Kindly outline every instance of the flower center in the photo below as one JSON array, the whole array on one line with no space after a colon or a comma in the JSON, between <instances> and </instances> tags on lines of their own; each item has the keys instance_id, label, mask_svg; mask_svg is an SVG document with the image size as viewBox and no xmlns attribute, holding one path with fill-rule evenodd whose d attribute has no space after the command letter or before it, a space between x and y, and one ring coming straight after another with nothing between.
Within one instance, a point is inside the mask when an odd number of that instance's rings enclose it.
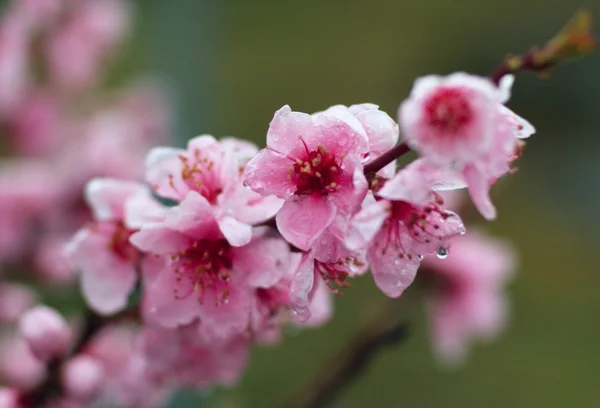
<instances>
[{"instance_id":1,"label":"flower center","mask_svg":"<svg viewBox=\"0 0 600 408\"><path fill-rule=\"evenodd\" d=\"M383 256L388 249L398 253L399 258L412 260L416 254L420 256L435 250L449 238L448 233L443 227L449 218L457 215L441 208L443 202L439 196L434 194L433 200L425 206L421 207L402 201L391 201L390 215L384 223L385 232L384 241L381 246ZM414 253L419 250L425 253ZM412 246L417 243L417 247Z\"/></svg>"},{"instance_id":2,"label":"flower center","mask_svg":"<svg viewBox=\"0 0 600 408\"><path fill-rule=\"evenodd\" d=\"M464 90L457 88L440 88L432 95L428 99L425 104L426 120L429 125L439 130L451 133L457 133L472 120L473 114L472 109Z\"/></svg>"},{"instance_id":3,"label":"flower center","mask_svg":"<svg viewBox=\"0 0 600 408\"><path fill-rule=\"evenodd\" d=\"M340 288L346 288L350 286L350 284L347 280L349 274L347 266L342 259L335 263L324 263L314 260L315 269L321 276L331 292L337 295L344 295Z\"/></svg>"},{"instance_id":4,"label":"flower center","mask_svg":"<svg viewBox=\"0 0 600 408\"><path fill-rule=\"evenodd\" d=\"M185 298L195 292L200 292L200 301L206 290L214 291L217 295L217 303L225 302L229 294L229 284L230 272L232 265L230 250L230 246L226 240L199 240L186 249L171 255L171 259L174 263L178 282L185 283L186 291L182 293L177 289L175 289L175 298Z\"/></svg>"},{"instance_id":5,"label":"flower center","mask_svg":"<svg viewBox=\"0 0 600 408\"><path fill-rule=\"evenodd\" d=\"M341 188L339 181L341 174L341 168L337 163L336 158L333 154L327 151L325 147L321 145L314 151L309 151L305 143L306 154L303 159L298 158L289 170L289 177L297 186L296 195L317 193L323 195L337 191Z\"/></svg>"},{"instance_id":6,"label":"flower center","mask_svg":"<svg viewBox=\"0 0 600 408\"><path fill-rule=\"evenodd\" d=\"M137 262L141 257L140 251L131 244L130 245L129 238L135 232L128 229L123 222L118 222L114 224L114 230L108 244L110 250L123 260L133 263Z\"/></svg>"},{"instance_id":7,"label":"flower center","mask_svg":"<svg viewBox=\"0 0 600 408\"><path fill-rule=\"evenodd\" d=\"M256 295L258 298L260 303L267 309L270 316L274 316L282 310L289 307L289 289L286 287L274 286L269 288L260 288L256 289Z\"/></svg>"},{"instance_id":8,"label":"flower center","mask_svg":"<svg viewBox=\"0 0 600 408\"><path fill-rule=\"evenodd\" d=\"M218 195L222 192L221 182L217 171L215 168L215 163L212 159L202 156L199 149L195 149L192 155L180 155L179 158L182 164L181 171L181 177L184 182L190 189L196 191L206 198L212 204L216 204ZM175 189L173 183L171 183L173 188Z\"/></svg>"}]
</instances>

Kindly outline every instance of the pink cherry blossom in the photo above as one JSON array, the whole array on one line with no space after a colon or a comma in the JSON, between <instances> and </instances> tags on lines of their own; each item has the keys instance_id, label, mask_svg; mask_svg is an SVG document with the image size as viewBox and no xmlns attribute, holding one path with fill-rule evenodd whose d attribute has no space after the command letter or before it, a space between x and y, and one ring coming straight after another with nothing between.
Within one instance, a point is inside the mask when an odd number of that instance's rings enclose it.
<instances>
[{"instance_id":1,"label":"pink cherry blossom","mask_svg":"<svg viewBox=\"0 0 600 408\"><path fill-rule=\"evenodd\" d=\"M527 137L534 132L533 127L526 121L515 114L503 105L509 96L512 79L508 76L498 88L488 79L462 73L456 73L447 77L431 76L424 77L417 80L409 98L403 102L399 110L400 122L408 144L427 159L431 164L449 168L461 175L476 206L487 219L495 218L496 212L489 197L489 188L498 178L508 172L511 164L518 154L517 138Z\"/></svg>"},{"instance_id":2,"label":"pink cherry blossom","mask_svg":"<svg viewBox=\"0 0 600 408\"><path fill-rule=\"evenodd\" d=\"M142 255L134 246L129 243L129 238L137 226L129 224L126 216L129 199L138 210L135 216L142 219L146 215L148 221L162 217L162 209L158 203L153 200L145 186L137 183L110 179L95 179L87 184L86 198L93 212L95 223L80 230L69 245L68 251L74 267L80 270L82 291L89 305L98 312L104 314L111 314L123 309L126 305L127 299L137 280L137 271Z\"/></svg>"},{"instance_id":3,"label":"pink cherry blossom","mask_svg":"<svg viewBox=\"0 0 600 408\"><path fill-rule=\"evenodd\" d=\"M71 339L72 335L71 330L62 316L55 310L46 306L37 306L24 313L19 322L19 328L20 334L28 345L33 355L41 361L45 362L53 359L62 357L67 351L71 343Z\"/></svg>"},{"instance_id":4,"label":"pink cherry blossom","mask_svg":"<svg viewBox=\"0 0 600 408\"><path fill-rule=\"evenodd\" d=\"M469 231L468 235L453 240L451 250L447 259L439 259L435 257L426 257L424 261L424 278L434 281L429 298L429 309L431 332L431 339L435 353L443 360L449 363L458 363L467 355L468 344L474 340L488 341L496 337L505 326L507 317L507 306L503 288L515 268L515 253L506 242L492 238L477 231Z\"/></svg>"},{"instance_id":5,"label":"pink cherry blossom","mask_svg":"<svg viewBox=\"0 0 600 408\"><path fill-rule=\"evenodd\" d=\"M215 209L218 223L223 233L232 243L239 246L249 242L251 235L251 225L265 221L274 215L281 207L283 201L275 197L263 197L242 185L241 174L248 161L256 154L257 148L250 143L228 137L220 141L209 135L203 135L189 140L187 150L160 147L152 150L147 157L147 173L146 178L158 195L175 200L183 200L188 192L193 191L203 196Z\"/></svg>"},{"instance_id":6,"label":"pink cherry blossom","mask_svg":"<svg viewBox=\"0 0 600 408\"><path fill-rule=\"evenodd\" d=\"M250 310L254 287L267 287L276 283L287 268L289 253L288 245L277 236L272 236L268 228L256 229L247 245L240 245L238 240L227 237L217 219L214 209L205 197L191 190L180 204L168 210L163 221L148 223L131 236L131 242L143 252L157 256L162 263L144 271L144 283L146 290L144 304L146 318L163 326L172 327L189 323L196 318L200 318L200 329L206 337L222 338L243 331L249 326Z\"/></svg>"},{"instance_id":7,"label":"pink cherry blossom","mask_svg":"<svg viewBox=\"0 0 600 408\"><path fill-rule=\"evenodd\" d=\"M488 151L494 138L495 126L498 116L498 107L501 99L500 90L488 79L462 73L456 73L447 77L431 76L420 78L416 81L409 98L403 102L399 110L400 122L407 141L411 147L436 164L445 165L456 163L467 163L478 159L484 153Z\"/></svg>"},{"instance_id":8,"label":"pink cherry blossom","mask_svg":"<svg viewBox=\"0 0 600 408\"><path fill-rule=\"evenodd\" d=\"M308 250L331 223L338 212L348 214L354 212L359 206L367 191L367 183L362 171L362 159L368 152L368 137L360 121L344 107L334 107L315 115L293 112L289 106L285 106L275 113L267 134L267 147L249 162L245 170L245 181L255 191L263 195L273 195L286 200L276 217L277 227L285 239L302 250Z\"/></svg>"},{"instance_id":9,"label":"pink cherry blossom","mask_svg":"<svg viewBox=\"0 0 600 408\"><path fill-rule=\"evenodd\" d=\"M388 181L376 193L375 199L366 200L363 209L352 219L353 229L347 236L347 244L352 248L367 247L367 258L376 284L384 293L391 297L398 297L413 281L423 255L435 252L440 248L447 248L449 240L465 232L464 224L458 215L445 209L441 197L433 190L442 179L436 178L440 174L419 160L402 169L393 179Z\"/></svg>"}]
</instances>

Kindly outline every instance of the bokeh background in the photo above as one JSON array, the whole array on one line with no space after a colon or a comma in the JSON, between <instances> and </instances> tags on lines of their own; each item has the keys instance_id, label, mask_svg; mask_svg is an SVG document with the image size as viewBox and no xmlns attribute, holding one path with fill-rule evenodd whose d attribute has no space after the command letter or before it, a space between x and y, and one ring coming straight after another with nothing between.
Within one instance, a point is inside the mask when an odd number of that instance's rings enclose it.
<instances>
[{"instance_id":1,"label":"bokeh background","mask_svg":"<svg viewBox=\"0 0 600 408\"><path fill-rule=\"evenodd\" d=\"M551 37L580 5L588 6L600 17L600 0L579 4L572 0L302 0L138 0L135 36L112 73L114 83L133 74L148 71L162 78L171 88L177 116L174 143L183 145L188 138L202 133L251 139L261 146L273 112L286 103L298 111L315 112L334 104L376 103L393 117L400 102L406 97L416 77L430 73L448 73L460 70L486 75L508 52L521 52ZM600 54L593 54L583 60L558 67L545 81L527 73L519 76L509 106L535 124L538 133L529 142L517 176L509 176L492 190L500 213L498 219L484 227L513 241L520 254L520 264L510 290L512 313L509 329L494 343L475 347L465 365L453 370L439 365L430 353L422 305L413 293L406 293L406 315L411 323L411 337L402 346L382 352L365 373L340 396L334 407L396 406L407 407L534 407L597 406L600 396L600 354L598 350L600 311L600 271L598 265L600 230ZM184 393L171 403L173 407L265 407L274 403L333 359L355 330L367 321L384 299L367 276L355 282L336 303L335 319L325 327L300 333L290 332L279 346L255 350L249 370L234 390L216 390L205 396Z\"/></svg>"}]
</instances>

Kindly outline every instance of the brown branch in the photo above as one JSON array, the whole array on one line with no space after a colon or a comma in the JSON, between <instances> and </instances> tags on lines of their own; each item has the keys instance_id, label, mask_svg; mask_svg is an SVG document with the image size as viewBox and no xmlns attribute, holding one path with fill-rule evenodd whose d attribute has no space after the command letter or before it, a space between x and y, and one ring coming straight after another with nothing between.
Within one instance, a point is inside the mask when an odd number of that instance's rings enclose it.
<instances>
[{"instance_id":1,"label":"brown branch","mask_svg":"<svg viewBox=\"0 0 600 408\"><path fill-rule=\"evenodd\" d=\"M400 142L394 147L364 166L364 173L368 180L372 180L377 172L395 160L407 153L411 151L410 147L404 142Z\"/></svg>"},{"instance_id":2,"label":"brown branch","mask_svg":"<svg viewBox=\"0 0 600 408\"><path fill-rule=\"evenodd\" d=\"M591 11L584 9L577 11L570 21L565 25L563 29L544 45L533 49L524 55L508 56L502 64L495 69L489 78L497 86L504 75L527 71L543 74L547 73L549 69L558 64L574 58L583 56L591 52L595 47L596 42L592 34L592 20Z\"/></svg>"},{"instance_id":3,"label":"brown branch","mask_svg":"<svg viewBox=\"0 0 600 408\"><path fill-rule=\"evenodd\" d=\"M358 331L339 355L334 359L321 366L314 377L287 396L285 400L279 406L283 408L316 408L323 407L335 400L345 388L363 373L371 362L385 349L403 342L408 336L408 327L407 323L399 321L398 317L397 300L387 300L377 315Z\"/></svg>"},{"instance_id":4,"label":"brown branch","mask_svg":"<svg viewBox=\"0 0 600 408\"><path fill-rule=\"evenodd\" d=\"M64 364L72 357L83 351L95 335L106 326L115 322L135 316L137 312L137 307L134 309L127 309L113 316L107 317L103 317L88 309L85 314L84 324L79 336L68 355L63 358L51 360L47 365L46 378L36 387L20 395L19 400L20 406L24 408L34 408L43 407L54 398L60 396L63 391L61 381L61 374Z\"/></svg>"}]
</instances>

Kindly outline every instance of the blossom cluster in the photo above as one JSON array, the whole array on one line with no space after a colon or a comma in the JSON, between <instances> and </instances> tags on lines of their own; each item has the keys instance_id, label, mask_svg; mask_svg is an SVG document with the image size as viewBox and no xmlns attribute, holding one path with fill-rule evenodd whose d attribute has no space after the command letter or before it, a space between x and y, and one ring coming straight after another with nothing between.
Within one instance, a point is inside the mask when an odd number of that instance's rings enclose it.
<instances>
[{"instance_id":1,"label":"blossom cluster","mask_svg":"<svg viewBox=\"0 0 600 408\"><path fill-rule=\"evenodd\" d=\"M418 80L409 98L400 106L399 124L373 104L333 107L314 114L295 112L287 105L276 112L267 132L267 147L261 150L244 140L203 135L191 139L185 149L159 147L151 149L146 158L145 183L98 177L87 184L85 197L96 220L78 232L67 248L75 268L81 272L81 289L90 307L101 315L113 315L127 310L132 293L138 292L141 325L133 352L139 367L136 389L148 398L147 389L167 391L181 387L203 388L217 384L232 384L243 372L251 346L279 341L282 325L311 326L322 324L331 316L331 296L346 287L351 279L370 271L377 286L389 297L398 297L412 283L422 261L426 265L424 275L438 284L428 292L436 350L444 357L459 359L469 338L489 338L503 325L505 310L501 289L512 266L510 249L477 233L462 237L467 231L459 215L449 209L449 191L467 188L484 217L493 218L488 189L502 175L508 173L519 151L519 139L532 133L532 126L503 105L507 98L509 79L498 87L486 79L461 73L443 77L428 77ZM384 163L378 160L397 146L401 128L405 143L422 156L397 172L394 158ZM446 262L434 259L447 257L452 242L456 241L456 256Z\"/></svg>"},{"instance_id":2,"label":"blossom cluster","mask_svg":"<svg viewBox=\"0 0 600 408\"><path fill-rule=\"evenodd\" d=\"M0 407L34 407L40 384L59 367L48 407L102 406L159 407L180 387L202 390L215 385L233 385L243 373L252 347L280 342L283 326L312 327L324 324L332 317L333 296L342 293L354 278L369 274L383 294L396 299L420 276L427 301L434 350L442 358L458 362L472 339L490 340L505 324L507 309L502 290L515 264L511 247L478 231L468 233L460 214L460 190L466 190L482 216L490 221L497 216L489 194L492 184L511 171L526 138L535 132L531 124L506 107L514 77L507 75L497 84L487 78L463 73L419 78L398 111L397 121L373 104L337 105L313 114L294 111L287 105L278 110L269 124L264 150L245 140L204 135L192 138L185 148L151 147L166 140L168 116L164 101L153 87L139 86L107 96L97 92L104 66L128 31L130 12L121 1L15 0L10 4L0 26L0 119L10 135L5 147L13 158L3 160L0 175L0 265L5 276L0 285L0 319L13 325L0 348ZM36 304L35 293L26 287L8 281L14 272L33 271L33 278L58 285L77 277L92 319L85 322L64 319L55 309ZM398 169L396 159L411 150L419 156L409 164ZM100 320L103 326L94 331L85 326ZM78 332L91 333L81 341Z\"/></svg>"}]
</instances>

